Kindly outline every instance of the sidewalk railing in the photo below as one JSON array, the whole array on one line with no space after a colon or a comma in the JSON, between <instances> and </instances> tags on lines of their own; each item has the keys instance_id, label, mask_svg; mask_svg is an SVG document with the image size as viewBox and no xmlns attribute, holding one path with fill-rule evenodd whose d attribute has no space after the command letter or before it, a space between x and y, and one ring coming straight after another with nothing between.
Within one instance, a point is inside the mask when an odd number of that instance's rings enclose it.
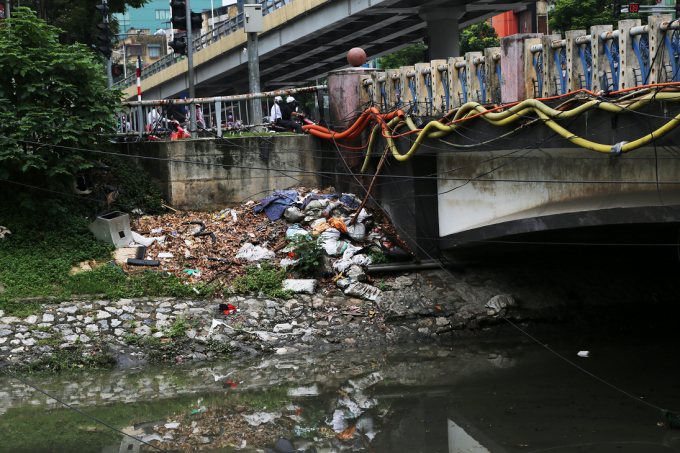
<instances>
[{"instance_id":1,"label":"sidewalk railing","mask_svg":"<svg viewBox=\"0 0 680 453\"><path fill-rule=\"evenodd\" d=\"M243 12L216 26L213 30L201 35L192 41L193 51L195 53L207 47L225 37L243 28L244 24ZM143 80L181 61L187 57L181 56L170 53L152 64L141 69L140 78ZM258 1L262 6L263 15L266 15L295 0L260 0ZM133 74L114 84L114 86L124 89L137 84L136 74Z\"/></svg>"},{"instance_id":2,"label":"sidewalk railing","mask_svg":"<svg viewBox=\"0 0 680 453\"><path fill-rule=\"evenodd\" d=\"M261 100L262 104L263 116L268 117L276 96L280 96L285 100L287 96L303 93L327 91L327 85L318 86L241 95L204 98L137 101L122 102L118 116L120 127L117 135L122 137L127 136L139 136L158 135L159 131L169 132L168 123L176 119L181 123L189 120L189 106L195 103L197 112L196 117L197 130L190 132L203 131L214 133L220 137L225 130L242 129L263 124L263 118L252 118L248 110L248 102L255 99ZM157 114L150 114L152 110L157 110Z\"/></svg>"}]
</instances>

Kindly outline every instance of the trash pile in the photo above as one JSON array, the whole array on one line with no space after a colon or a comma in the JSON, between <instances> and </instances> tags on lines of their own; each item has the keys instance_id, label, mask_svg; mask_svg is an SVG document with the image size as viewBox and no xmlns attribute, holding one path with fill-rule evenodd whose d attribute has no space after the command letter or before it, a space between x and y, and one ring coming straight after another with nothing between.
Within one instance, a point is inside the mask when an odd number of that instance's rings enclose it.
<instances>
[{"instance_id":1,"label":"trash pile","mask_svg":"<svg viewBox=\"0 0 680 453\"><path fill-rule=\"evenodd\" d=\"M218 281L227 285L235 278L244 274L247 266L268 262L289 269L294 276L305 258L295 253L290 241L301 235L326 254L321 261L317 274L322 285L334 285L345 291L346 295L374 300L381 291L370 285L371 281L364 268L372 263L373 257L384 255L393 260L409 259L409 252L384 214L361 208L361 200L349 193L337 194L332 187L320 190L298 187L290 190L280 190L256 202L251 200L243 205L213 213L203 212L181 212L156 216L140 214L133 218L131 227L133 240L129 246L118 251L116 262L128 273L144 272L150 266L159 271L188 276L193 283Z\"/></svg>"}]
</instances>

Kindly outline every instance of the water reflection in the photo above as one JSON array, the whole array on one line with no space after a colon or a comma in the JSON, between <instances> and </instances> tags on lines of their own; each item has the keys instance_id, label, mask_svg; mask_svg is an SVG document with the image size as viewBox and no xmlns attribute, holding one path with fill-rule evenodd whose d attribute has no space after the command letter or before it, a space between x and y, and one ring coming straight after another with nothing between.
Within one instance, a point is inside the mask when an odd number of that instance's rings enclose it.
<instances>
[{"instance_id":1,"label":"water reflection","mask_svg":"<svg viewBox=\"0 0 680 453\"><path fill-rule=\"evenodd\" d=\"M131 369L47 378L32 378L32 382L91 415L140 440L123 436L57 404L15 381L0 380L3 431L0 451L123 453L155 450L139 440L169 451L312 453L369 452L373 453L410 452L489 453L519 451L617 451L652 452L678 449L680 435L655 426L656 418L629 399L605 389L571 367L545 355L545 349L515 339L502 343L416 346L298 355L275 356L251 361L203 364L184 368ZM649 399L680 402L678 391L648 386L644 389ZM654 367L650 364L643 374L629 373L619 384L637 389ZM595 370L603 374L625 364L617 358L599 363Z\"/></svg>"}]
</instances>

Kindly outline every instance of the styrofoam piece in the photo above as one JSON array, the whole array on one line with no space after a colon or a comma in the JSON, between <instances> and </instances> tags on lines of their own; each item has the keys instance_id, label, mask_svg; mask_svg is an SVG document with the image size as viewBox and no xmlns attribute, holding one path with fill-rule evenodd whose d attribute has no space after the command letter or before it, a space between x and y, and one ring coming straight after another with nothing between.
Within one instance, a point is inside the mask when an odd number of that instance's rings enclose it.
<instances>
[{"instance_id":1,"label":"styrofoam piece","mask_svg":"<svg viewBox=\"0 0 680 453\"><path fill-rule=\"evenodd\" d=\"M132 234L130 228L130 222L128 214L120 212L113 212L97 218L89 227L97 239L113 244L117 247L124 247L128 245L132 239Z\"/></svg>"},{"instance_id":2,"label":"styrofoam piece","mask_svg":"<svg viewBox=\"0 0 680 453\"><path fill-rule=\"evenodd\" d=\"M314 279L288 279L283 281L283 285L282 289L285 291L292 291L296 293L301 293L314 294L318 281Z\"/></svg>"}]
</instances>

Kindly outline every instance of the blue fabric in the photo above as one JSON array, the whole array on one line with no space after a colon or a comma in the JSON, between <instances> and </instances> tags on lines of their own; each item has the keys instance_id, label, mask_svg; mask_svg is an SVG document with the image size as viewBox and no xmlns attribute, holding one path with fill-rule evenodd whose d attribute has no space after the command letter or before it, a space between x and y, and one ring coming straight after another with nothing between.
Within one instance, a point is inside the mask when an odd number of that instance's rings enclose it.
<instances>
[{"instance_id":1,"label":"blue fabric","mask_svg":"<svg viewBox=\"0 0 680 453\"><path fill-rule=\"evenodd\" d=\"M260 205L255 207L254 212L258 213L264 210L269 219L273 221L280 219L284 211L296 201L298 197L298 192L293 190L289 191L277 191L273 194L260 200Z\"/></svg>"},{"instance_id":2,"label":"blue fabric","mask_svg":"<svg viewBox=\"0 0 680 453\"><path fill-rule=\"evenodd\" d=\"M355 199L347 195L343 195L340 199L339 201L343 203L352 208L357 208L361 205Z\"/></svg>"}]
</instances>

